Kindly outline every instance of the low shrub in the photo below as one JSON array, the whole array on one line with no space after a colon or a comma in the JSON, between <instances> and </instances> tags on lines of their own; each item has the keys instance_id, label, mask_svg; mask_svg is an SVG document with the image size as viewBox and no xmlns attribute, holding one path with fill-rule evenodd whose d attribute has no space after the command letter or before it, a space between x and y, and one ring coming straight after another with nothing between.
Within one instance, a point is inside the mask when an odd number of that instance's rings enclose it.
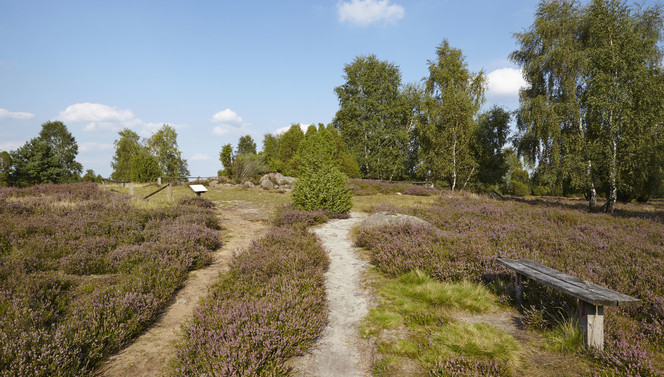
<instances>
[{"instance_id":1,"label":"low shrub","mask_svg":"<svg viewBox=\"0 0 664 377\"><path fill-rule=\"evenodd\" d=\"M352 207L352 193L346 187L348 178L335 167L323 169L314 173L306 174L303 173L296 182L291 195L293 204L296 209L305 210L316 210L321 209L328 213L341 214L348 213Z\"/></svg>"},{"instance_id":2,"label":"low shrub","mask_svg":"<svg viewBox=\"0 0 664 377\"><path fill-rule=\"evenodd\" d=\"M94 184L78 184L37 186L24 189L3 189L0 193L0 331L0 376L78 376L90 374L110 354L117 351L141 333L168 303L190 269L209 263L212 250L220 245L215 229L220 228L211 209L185 204L162 210L141 210L130 204L129 197L112 194Z\"/></svg>"},{"instance_id":3,"label":"low shrub","mask_svg":"<svg viewBox=\"0 0 664 377\"><path fill-rule=\"evenodd\" d=\"M322 209L311 211L300 210L296 209L291 205L287 205L279 208L275 213L273 224L278 227L282 226L293 225L311 226L324 223L328 221L328 217Z\"/></svg>"},{"instance_id":4,"label":"low shrub","mask_svg":"<svg viewBox=\"0 0 664 377\"><path fill-rule=\"evenodd\" d=\"M285 375L289 369L282 364L288 358L305 351L321 333L326 323L327 311L323 274L329 263L326 253L316 237L301 227L279 227L273 229L263 238L253 241L247 250L234 256L229 271L196 311L190 324L184 328L183 338L178 346L176 359L173 364L172 374L179 376L218 375L248 376L263 375Z\"/></svg>"},{"instance_id":5,"label":"low shrub","mask_svg":"<svg viewBox=\"0 0 664 377\"><path fill-rule=\"evenodd\" d=\"M443 281L458 281L463 279L487 283L513 275L495 262L496 257L525 258L642 300L642 307L618 309L609 307L605 309L605 351L596 357L604 365L609 366L619 374L631 372L630 365L642 375L650 375L663 368L660 361L664 346L664 280L661 273L664 268L661 251L664 244L664 223L659 215L643 215L637 212L637 217L627 217L627 210L620 217L584 211L585 205L574 206L534 200L508 201L494 201L480 197L472 198L440 197L430 208L400 208L399 212L421 217L444 231L440 238L418 227L389 227L360 232L356 243L371 250L372 259L382 271L394 276L409 269L418 268ZM532 326L547 329L575 315L577 309L575 300L531 281L523 302L526 319Z\"/></svg>"},{"instance_id":6,"label":"low shrub","mask_svg":"<svg viewBox=\"0 0 664 377\"><path fill-rule=\"evenodd\" d=\"M440 190L433 187L429 187L421 185L410 185L403 190L403 195L426 196L431 196L440 194Z\"/></svg>"}]
</instances>

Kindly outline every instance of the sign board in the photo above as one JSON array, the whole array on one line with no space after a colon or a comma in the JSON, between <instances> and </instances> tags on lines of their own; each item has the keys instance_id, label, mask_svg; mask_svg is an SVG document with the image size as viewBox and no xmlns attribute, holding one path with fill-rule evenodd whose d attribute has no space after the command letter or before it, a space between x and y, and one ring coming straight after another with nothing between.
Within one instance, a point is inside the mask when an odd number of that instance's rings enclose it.
<instances>
[{"instance_id":1,"label":"sign board","mask_svg":"<svg viewBox=\"0 0 664 377\"><path fill-rule=\"evenodd\" d=\"M193 185L189 185L189 186L193 192L195 192L199 197L200 195L200 194L208 191L205 187L205 186L199 184L195 184Z\"/></svg>"}]
</instances>

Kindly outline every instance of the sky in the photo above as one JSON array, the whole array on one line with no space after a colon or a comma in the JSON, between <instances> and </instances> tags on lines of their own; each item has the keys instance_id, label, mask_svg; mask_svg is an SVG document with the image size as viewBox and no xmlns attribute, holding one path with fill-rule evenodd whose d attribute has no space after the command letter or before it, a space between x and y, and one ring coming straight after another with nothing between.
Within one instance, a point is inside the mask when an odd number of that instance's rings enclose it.
<instances>
[{"instance_id":1,"label":"sky","mask_svg":"<svg viewBox=\"0 0 664 377\"><path fill-rule=\"evenodd\" d=\"M225 0L157 1L128 0L100 1L0 0L0 150L13 151L38 134L43 123L57 119L65 124L80 146L77 162L103 176L109 177L117 132L128 127L146 139L165 123L177 129L179 147L193 176L214 176L222 167L218 156L223 144L237 145L238 137L249 134L261 148L263 136L296 124L330 123L339 107L334 88L344 83L344 66L359 56L373 55L400 67L403 83L419 83L428 75L427 61L435 59L435 49L445 38L452 47L460 49L471 72L483 71L489 77L485 108L497 105L514 111L518 106L518 89L525 84L518 68L507 56L517 48L513 33L524 31L533 23L537 2L533 0L453 0L229 1Z\"/></svg>"}]
</instances>

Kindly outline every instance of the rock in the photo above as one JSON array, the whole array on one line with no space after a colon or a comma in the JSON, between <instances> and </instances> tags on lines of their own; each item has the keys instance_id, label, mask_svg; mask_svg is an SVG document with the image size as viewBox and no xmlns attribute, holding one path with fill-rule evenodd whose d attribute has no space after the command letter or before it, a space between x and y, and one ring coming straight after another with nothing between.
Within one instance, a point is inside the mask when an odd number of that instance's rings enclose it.
<instances>
[{"instance_id":1,"label":"rock","mask_svg":"<svg viewBox=\"0 0 664 377\"><path fill-rule=\"evenodd\" d=\"M283 176L281 173L268 173L261 177L259 181L261 186L265 189L274 189L281 188L285 189L290 188L295 180L295 178Z\"/></svg>"},{"instance_id":2,"label":"rock","mask_svg":"<svg viewBox=\"0 0 664 377\"><path fill-rule=\"evenodd\" d=\"M215 187L219 186L219 182L215 180L214 180L210 182L209 181L209 186L211 187Z\"/></svg>"},{"instance_id":3,"label":"rock","mask_svg":"<svg viewBox=\"0 0 664 377\"><path fill-rule=\"evenodd\" d=\"M243 187L252 188L256 186L250 181L246 181L241 185L245 186Z\"/></svg>"},{"instance_id":4,"label":"rock","mask_svg":"<svg viewBox=\"0 0 664 377\"><path fill-rule=\"evenodd\" d=\"M436 235L443 236L444 232L430 223L420 218L408 215L388 212L379 212L370 216L361 223L360 228L362 230L385 226L409 224L417 224L431 229Z\"/></svg>"},{"instance_id":5,"label":"rock","mask_svg":"<svg viewBox=\"0 0 664 377\"><path fill-rule=\"evenodd\" d=\"M261 186L263 189L270 190L275 188L275 186L273 182L269 179L265 179L261 181Z\"/></svg>"}]
</instances>

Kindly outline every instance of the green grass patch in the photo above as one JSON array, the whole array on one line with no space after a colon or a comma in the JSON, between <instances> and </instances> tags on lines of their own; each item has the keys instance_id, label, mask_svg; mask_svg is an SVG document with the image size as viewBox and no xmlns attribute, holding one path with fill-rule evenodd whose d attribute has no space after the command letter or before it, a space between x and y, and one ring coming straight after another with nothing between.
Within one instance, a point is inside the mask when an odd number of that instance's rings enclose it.
<instances>
[{"instance_id":1,"label":"green grass patch","mask_svg":"<svg viewBox=\"0 0 664 377\"><path fill-rule=\"evenodd\" d=\"M583 334L579 328L576 321L572 319L561 322L552 329L546 332L547 348L550 350L565 353L575 353L581 351L584 347L584 341Z\"/></svg>"},{"instance_id":2,"label":"green grass patch","mask_svg":"<svg viewBox=\"0 0 664 377\"><path fill-rule=\"evenodd\" d=\"M442 373L446 367L439 362L460 357L470 360L485 360L490 363L497 362L514 368L520 359L520 348L517 342L512 336L490 324L484 323L465 323L457 322L452 319L458 313L475 314L491 313L498 308L496 297L485 286L468 282L448 283L434 280L424 272L415 270L383 283L379 290L382 299L379 305L371 310L361 330L364 337L375 337L381 356L374 369L374 374L378 376L391 376L420 374L425 375L435 369ZM418 369L413 371L413 364Z\"/></svg>"}]
</instances>

